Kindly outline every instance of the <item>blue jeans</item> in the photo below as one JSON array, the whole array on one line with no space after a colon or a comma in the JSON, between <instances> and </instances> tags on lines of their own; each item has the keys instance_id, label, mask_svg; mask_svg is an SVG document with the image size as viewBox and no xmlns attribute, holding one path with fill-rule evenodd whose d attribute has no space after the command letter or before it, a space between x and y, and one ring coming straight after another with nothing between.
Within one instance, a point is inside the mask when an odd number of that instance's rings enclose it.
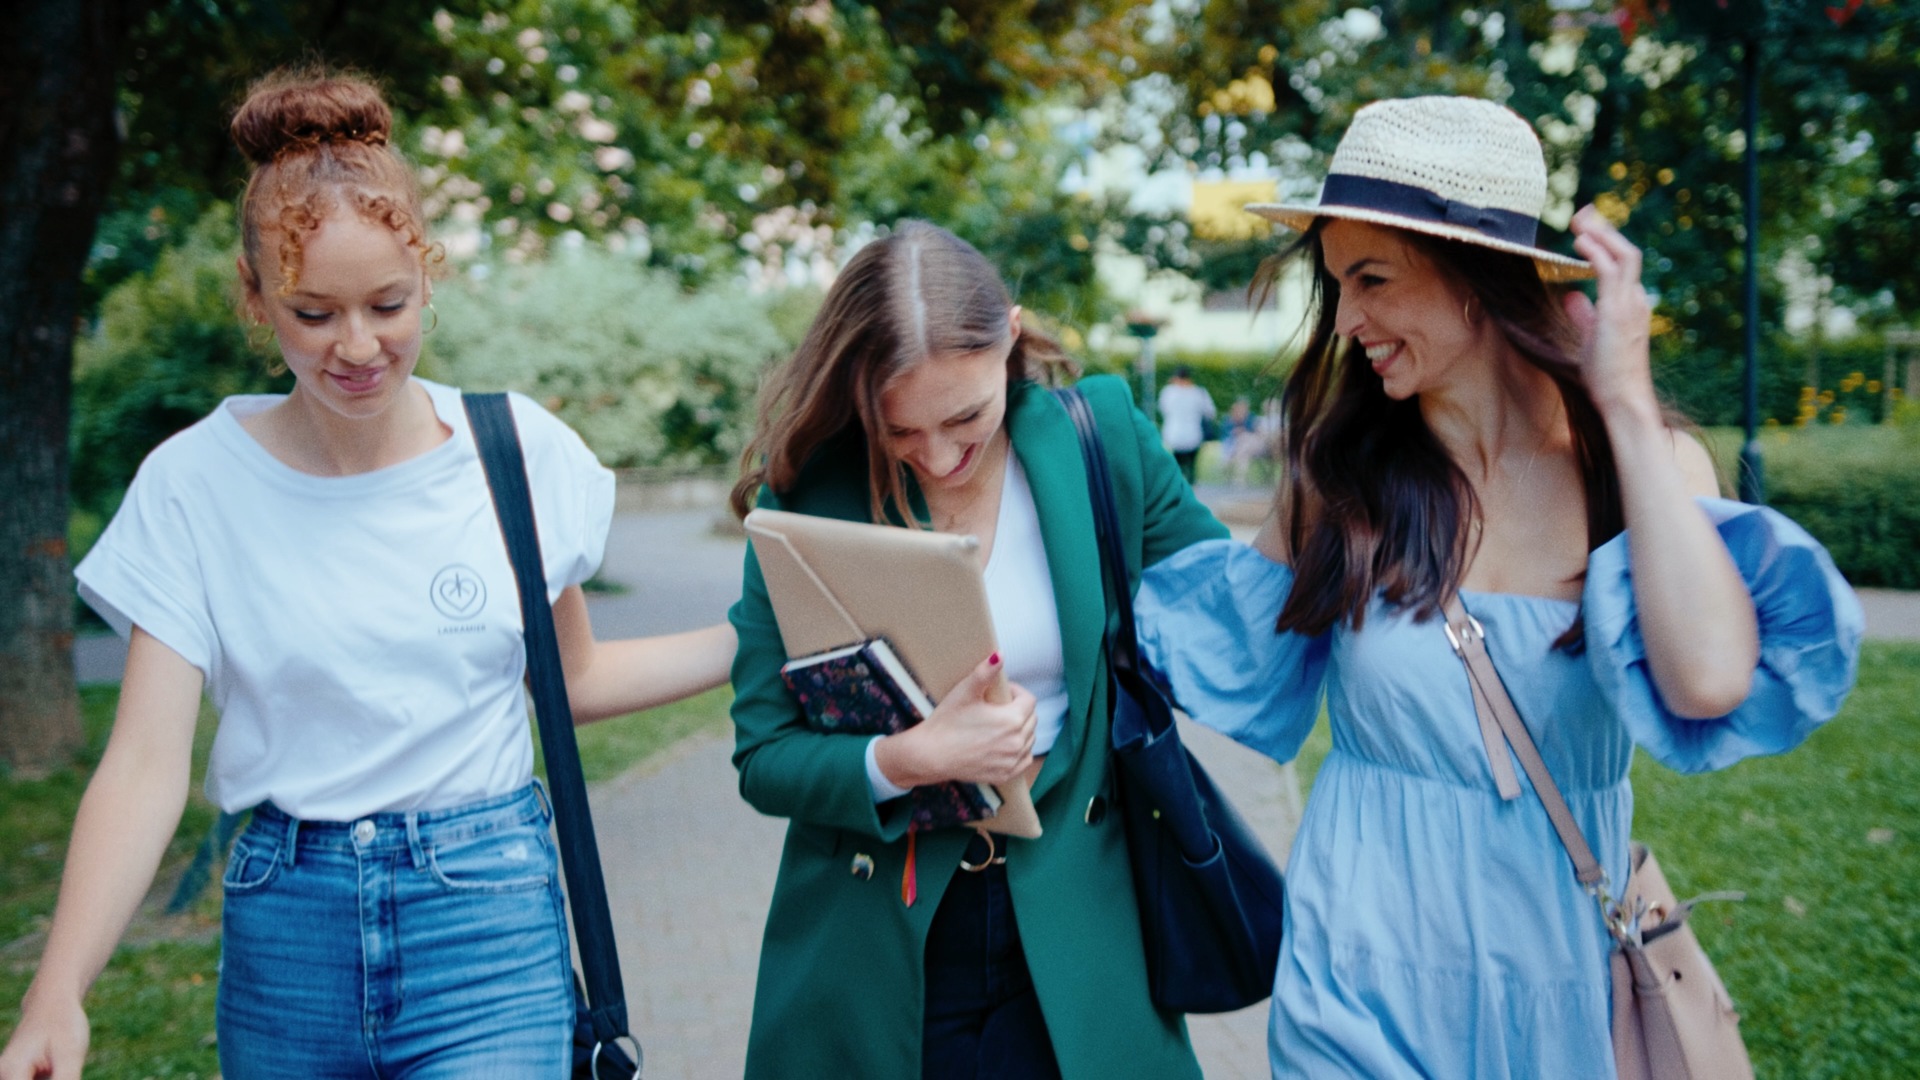
<instances>
[{"instance_id":1,"label":"blue jeans","mask_svg":"<svg viewBox=\"0 0 1920 1080\"><path fill-rule=\"evenodd\" d=\"M249 828L237 839L224 879L223 952L216 1004L221 1073L229 1080L388 1080L474 1080L566 1077L570 1067L573 1020L572 975L564 911L545 803L531 784L519 792L446 810L378 814L353 822L296 821L269 803L255 809Z\"/></svg>"},{"instance_id":2,"label":"blue jeans","mask_svg":"<svg viewBox=\"0 0 1920 1080\"><path fill-rule=\"evenodd\" d=\"M956 870L931 923L925 948L926 986L922 1080L1058 1080L1060 1073L1026 961L1004 865L991 865L979 872ZM968 861L980 865L990 853L985 842L975 837L967 852Z\"/></svg>"}]
</instances>

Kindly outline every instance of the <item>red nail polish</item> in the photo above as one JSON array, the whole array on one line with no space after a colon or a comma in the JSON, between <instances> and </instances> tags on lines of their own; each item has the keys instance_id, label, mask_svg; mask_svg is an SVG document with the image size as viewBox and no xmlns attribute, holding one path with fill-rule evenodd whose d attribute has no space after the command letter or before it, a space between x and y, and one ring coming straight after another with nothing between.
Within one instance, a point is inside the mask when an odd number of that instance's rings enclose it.
<instances>
[{"instance_id":1,"label":"red nail polish","mask_svg":"<svg viewBox=\"0 0 1920 1080\"><path fill-rule=\"evenodd\" d=\"M1000 658L997 651L990 655L989 661L990 665L997 666L1000 662Z\"/></svg>"}]
</instances>

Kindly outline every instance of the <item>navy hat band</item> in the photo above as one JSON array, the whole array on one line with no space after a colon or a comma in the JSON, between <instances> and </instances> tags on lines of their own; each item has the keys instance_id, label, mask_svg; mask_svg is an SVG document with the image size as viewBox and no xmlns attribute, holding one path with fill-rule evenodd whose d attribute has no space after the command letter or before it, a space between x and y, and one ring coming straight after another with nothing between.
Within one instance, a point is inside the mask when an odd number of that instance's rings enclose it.
<instances>
[{"instance_id":1,"label":"navy hat band","mask_svg":"<svg viewBox=\"0 0 1920 1080\"><path fill-rule=\"evenodd\" d=\"M1479 207L1446 198L1424 188L1398 182L1344 174L1330 174L1324 182L1320 197L1320 207L1337 206L1378 211L1416 220L1470 229L1497 240L1529 247L1536 247L1539 219L1522 213L1496 208Z\"/></svg>"}]
</instances>

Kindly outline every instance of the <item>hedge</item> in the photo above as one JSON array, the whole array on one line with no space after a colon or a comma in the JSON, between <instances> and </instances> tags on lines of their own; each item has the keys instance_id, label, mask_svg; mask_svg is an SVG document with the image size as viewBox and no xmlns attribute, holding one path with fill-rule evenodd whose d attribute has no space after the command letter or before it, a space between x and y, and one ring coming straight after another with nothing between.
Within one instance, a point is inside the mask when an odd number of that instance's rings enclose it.
<instances>
[{"instance_id":1,"label":"hedge","mask_svg":"<svg viewBox=\"0 0 1920 1080\"><path fill-rule=\"evenodd\" d=\"M1871 426L1858 425L1771 431L1761 438L1765 496L1768 504L1801 524L1828 548L1840 570L1853 585L1920 590L1920 421Z\"/></svg>"},{"instance_id":2,"label":"hedge","mask_svg":"<svg viewBox=\"0 0 1920 1080\"><path fill-rule=\"evenodd\" d=\"M1178 350L1158 353L1156 357L1156 394L1167 382L1176 368L1182 365L1191 367L1194 381L1208 391L1223 416L1236 398L1246 397L1256 414L1265 400L1278 395L1291 366L1291 358L1277 358L1265 354L1241 352ZM1139 397L1134 354L1114 352L1085 357L1083 365L1088 373L1115 373L1127 376Z\"/></svg>"}]
</instances>

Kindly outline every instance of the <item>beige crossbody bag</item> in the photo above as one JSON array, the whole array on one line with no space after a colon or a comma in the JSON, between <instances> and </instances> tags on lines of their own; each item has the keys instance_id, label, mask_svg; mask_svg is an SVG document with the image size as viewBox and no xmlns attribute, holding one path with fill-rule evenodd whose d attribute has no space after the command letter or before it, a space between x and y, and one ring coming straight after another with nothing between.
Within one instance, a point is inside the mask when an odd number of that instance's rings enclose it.
<instances>
[{"instance_id":1,"label":"beige crossbody bag","mask_svg":"<svg viewBox=\"0 0 1920 1080\"><path fill-rule=\"evenodd\" d=\"M1483 740L1501 798L1514 799L1521 793L1506 746L1510 745L1544 806L1586 892L1596 900L1603 922L1616 945L1612 953L1612 1038L1620 1080L1752 1080L1754 1074L1738 1028L1738 1016L1718 975L1686 922L1694 904L1708 899L1742 899L1742 893L1715 893L1678 903L1650 850L1637 842L1630 845L1630 876L1622 898L1612 898L1605 870L1598 864L1493 666L1483 628L1455 595L1446 606L1446 635L1467 669Z\"/></svg>"}]
</instances>

